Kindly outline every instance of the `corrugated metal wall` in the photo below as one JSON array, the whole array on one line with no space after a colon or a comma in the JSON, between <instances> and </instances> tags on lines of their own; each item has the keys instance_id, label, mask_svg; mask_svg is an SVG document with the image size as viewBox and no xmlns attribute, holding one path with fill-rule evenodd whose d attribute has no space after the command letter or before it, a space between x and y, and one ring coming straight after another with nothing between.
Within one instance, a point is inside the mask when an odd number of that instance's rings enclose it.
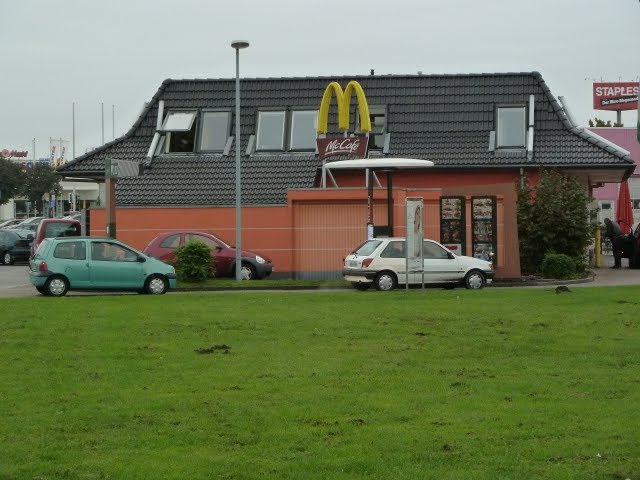
<instances>
[{"instance_id":1,"label":"corrugated metal wall","mask_svg":"<svg viewBox=\"0 0 640 480\"><path fill-rule=\"evenodd\" d=\"M293 209L294 247L294 268L299 279L326 279L341 278L341 274L344 257L367 238L367 203L335 203L325 204L296 202ZM374 210L374 223L379 224L387 224L387 204L376 203Z\"/></svg>"}]
</instances>

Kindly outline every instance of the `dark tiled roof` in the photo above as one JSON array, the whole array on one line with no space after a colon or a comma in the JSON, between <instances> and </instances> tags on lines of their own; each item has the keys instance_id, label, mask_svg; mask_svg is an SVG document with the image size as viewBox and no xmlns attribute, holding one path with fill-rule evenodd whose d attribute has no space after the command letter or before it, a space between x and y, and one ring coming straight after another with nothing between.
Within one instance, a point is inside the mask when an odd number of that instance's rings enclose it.
<instances>
[{"instance_id":1,"label":"dark tiled roof","mask_svg":"<svg viewBox=\"0 0 640 480\"><path fill-rule=\"evenodd\" d=\"M617 168L633 168L632 158L600 142L573 126L539 74L527 73L449 75L408 75L241 79L241 141L243 181L243 204L285 204L287 189L312 187L321 162L312 153L244 156L249 136L256 133L257 109L299 107L318 108L324 89L330 81L337 80L344 88L349 80L357 80L363 87L370 106L386 105L388 131L391 135L389 156L433 160L436 168L509 167L544 165L562 167ZM235 153L233 147L229 155L176 155L155 157L140 177L119 179L116 199L119 205L233 205L235 201ZM103 177L105 158L134 160L143 162L155 131L159 99L165 100L165 111L181 108L235 108L235 79L203 80L166 80L127 134L61 167L58 171L67 176ZM496 104L527 104L532 93L535 97L535 126L533 159L527 159L525 151L507 152L489 150L489 132L495 129L494 121ZM338 130L334 100L328 125ZM351 110L355 113L355 99Z\"/></svg>"}]
</instances>

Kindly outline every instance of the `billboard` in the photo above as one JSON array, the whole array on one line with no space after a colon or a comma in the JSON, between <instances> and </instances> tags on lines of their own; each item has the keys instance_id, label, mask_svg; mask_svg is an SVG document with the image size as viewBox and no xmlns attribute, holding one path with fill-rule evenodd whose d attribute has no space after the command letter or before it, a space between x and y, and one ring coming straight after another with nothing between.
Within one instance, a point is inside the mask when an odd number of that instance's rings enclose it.
<instances>
[{"instance_id":1,"label":"billboard","mask_svg":"<svg viewBox=\"0 0 640 480\"><path fill-rule=\"evenodd\" d=\"M69 142L65 140L59 139L50 139L50 160L51 164L56 168L62 164L66 163L68 155Z\"/></svg>"},{"instance_id":2,"label":"billboard","mask_svg":"<svg viewBox=\"0 0 640 480\"><path fill-rule=\"evenodd\" d=\"M320 160L335 155L353 155L365 157L367 152L368 143L368 134L371 130L371 123L368 105L363 89L357 81L350 81L344 91L338 82L331 82L325 89L319 109L317 131L318 135L327 133L329 109L333 97L335 94L337 104L339 129L344 130L346 136L330 138L317 138L316 143ZM347 137L346 133L350 125L350 108L352 93L356 94L360 119L360 131L366 134L367 136L359 136Z\"/></svg>"},{"instance_id":3,"label":"billboard","mask_svg":"<svg viewBox=\"0 0 640 480\"><path fill-rule=\"evenodd\" d=\"M600 82L598 83L593 83L593 110L610 110L614 111L629 110L635 110L637 107L638 97L640 89L640 82Z\"/></svg>"}]
</instances>

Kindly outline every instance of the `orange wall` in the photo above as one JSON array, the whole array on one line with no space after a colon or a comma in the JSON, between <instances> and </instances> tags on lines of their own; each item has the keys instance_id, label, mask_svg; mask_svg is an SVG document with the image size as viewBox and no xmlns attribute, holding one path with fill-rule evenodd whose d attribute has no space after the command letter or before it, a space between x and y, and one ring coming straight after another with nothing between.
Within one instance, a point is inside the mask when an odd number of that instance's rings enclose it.
<instances>
[{"instance_id":1,"label":"orange wall","mask_svg":"<svg viewBox=\"0 0 640 480\"><path fill-rule=\"evenodd\" d=\"M271 258L278 273L289 274L297 270L334 273L341 268L341 259L366 238L367 208L367 192L361 172L335 176L340 188L289 190L288 205L264 207L242 207L242 245L244 250L251 250ZM518 176L516 171L509 172L485 170L453 171L428 171L422 172L395 172L393 180L394 235L404 236L404 211L406 197L422 197L425 202L425 237L440 239L439 197L443 195L497 195L499 199L498 210L498 276L511 278L519 275L519 262L515 216L515 190L513 186ZM231 244L235 243L235 207L187 208L166 207L148 208L120 207L116 212L117 238L141 250L158 234L166 231L190 229L214 233ZM374 188L374 225L387 225L387 202L386 177L383 173L378 177L384 188ZM105 236L105 210L98 208L91 211L91 236ZM467 235L467 252L471 251L471 236Z\"/></svg>"}]
</instances>

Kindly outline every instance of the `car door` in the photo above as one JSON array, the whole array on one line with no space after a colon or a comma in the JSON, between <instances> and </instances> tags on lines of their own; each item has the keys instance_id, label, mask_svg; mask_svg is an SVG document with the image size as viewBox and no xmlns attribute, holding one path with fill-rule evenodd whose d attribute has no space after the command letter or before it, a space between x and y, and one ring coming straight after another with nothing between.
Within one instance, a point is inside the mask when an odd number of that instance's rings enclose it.
<instances>
[{"instance_id":1,"label":"car door","mask_svg":"<svg viewBox=\"0 0 640 480\"><path fill-rule=\"evenodd\" d=\"M158 244L157 248L153 253L157 258L165 262L170 262L174 261L176 256L175 254L175 250L184 244L184 235L180 233L176 233L166 237Z\"/></svg>"},{"instance_id":2,"label":"car door","mask_svg":"<svg viewBox=\"0 0 640 480\"><path fill-rule=\"evenodd\" d=\"M396 273L398 284L401 285L406 283L406 267L405 244L405 240L390 240L380 253L375 262L375 271L390 270Z\"/></svg>"},{"instance_id":3,"label":"car door","mask_svg":"<svg viewBox=\"0 0 640 480\"><path fill-rule=\"evenodd\" d=\"M456 281L461 278L461 271L458 259L442 246L430 240L423 241L423 251L425 283L440 283Z\"/></svg>"},{"instance_id":4,"label":"car door","mask_svg":"<svg viewBox=\"0 0 640 480\"><path fill-rule=\"evenodd\" d=\"M91 241L90 268L90 283L92 288L105 289L142 289L144 284L143 264L138 261L138 254L118 243L105 240Z\"/></svg>"},{"instance_id":5,"label":"car door","mask_svg":"<svg viewBox=\"0 0 640 480\"><path fill-rule=\"evenodd\" d=\"M223 249L221 245L212 238L207 236L194 233L189 233L185 235L185 241L187 242L195 240L200 241L204 243L212 249L212 256L215 260L216 264L216 271L221 275L223 275L230 271L232 261L235 261L235 250L229 249ZM233 252L233 257L229 254Z\"/></svg>"},{"instance_id":6,"label":"car door","mask_svg":"<svg viewBox=\"0 0 640 480\"><path fill-rule=\"evenodd\" d=\"M75 241L71 242L60 242L56 243L52 255L58 260L58 264L61 268L62 272L68 279L70 284L70 288L74 289L76 288L80 289L90 287L89 274L89 265L87 260L86 247L86 241Z\"/></svg>"}]
</instances>

